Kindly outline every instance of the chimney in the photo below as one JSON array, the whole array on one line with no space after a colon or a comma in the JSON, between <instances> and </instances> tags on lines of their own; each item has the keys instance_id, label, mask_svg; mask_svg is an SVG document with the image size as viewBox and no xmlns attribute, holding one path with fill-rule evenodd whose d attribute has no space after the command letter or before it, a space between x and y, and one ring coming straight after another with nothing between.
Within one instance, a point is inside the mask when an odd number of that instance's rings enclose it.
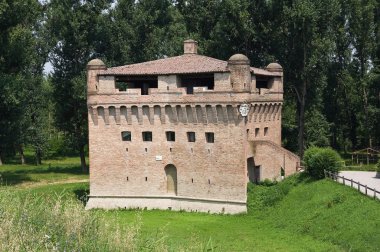
<instances>
[{"instance_id":1,"label":"chimney","mask_svg":"<svg viewBox=\"0 0 380 252\"><path fill-rule=\"evenodd\" d=\"M184 41L184 54L197 54L197 52L198 42L194 40L190 39Z\"/></svg>"}]
</instances>

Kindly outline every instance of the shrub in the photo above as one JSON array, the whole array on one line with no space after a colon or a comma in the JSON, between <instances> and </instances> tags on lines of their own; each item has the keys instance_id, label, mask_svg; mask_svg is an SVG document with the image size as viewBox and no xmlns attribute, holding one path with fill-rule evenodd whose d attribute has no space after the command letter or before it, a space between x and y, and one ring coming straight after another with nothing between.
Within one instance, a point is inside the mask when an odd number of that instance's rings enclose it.
<instances>
[{"instance_id":1,"label":"shrub","mask_svg":"<svg viewBox=\"0 0 380 252\"><path fill-rule=\"evenodd\" d=\"M305 151L304 157L304 161L306 168L306 172L312 177L318 179L324 178L324 170L326 170L334 173L339 171L342 165L342 160L339 154L334 150L330 148L311 147Z\"/></svg>"},{"instance_id":2,"label":"shrub","mask_svg":"<svg viewBox=\"0 0 380 252\"><path fill-rule=\"evenodd\" d=\"M267 186L272 186L277 184L277 181L273 180L275 181L273 181L269 179L266 179L262 181L261 180L260 185Z\"/></svg>"}]
</instances>

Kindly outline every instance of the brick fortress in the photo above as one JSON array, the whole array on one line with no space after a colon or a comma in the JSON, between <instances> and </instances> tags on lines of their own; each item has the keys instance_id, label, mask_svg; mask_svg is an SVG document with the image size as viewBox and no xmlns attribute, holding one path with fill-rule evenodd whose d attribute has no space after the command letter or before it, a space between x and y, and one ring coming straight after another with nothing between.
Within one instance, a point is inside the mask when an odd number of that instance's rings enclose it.
<instances>
[{"instance_id":1,"label":"brick fortress","mask_svg":"<svg viewBox=\"0 0 380 252\"><path fill-rule=\"evenodd\" d=\"M90 178L90 195L87 208L131 208L166 209L220 213L235 213L246 212L246 193L248 181L257 182L264 179L281 179L281 174L290 175L297 171L300 158L281 147L281 113L283 98L283 78L282 67L276 63L271 63L264 69L252 68L248 58L241 54L233 55L227 62L197 54L197 41L185 40L183 55L130 65L109 68L99 59L90 60L87 67L88 91Z\"/></svg>"}]
</instances>

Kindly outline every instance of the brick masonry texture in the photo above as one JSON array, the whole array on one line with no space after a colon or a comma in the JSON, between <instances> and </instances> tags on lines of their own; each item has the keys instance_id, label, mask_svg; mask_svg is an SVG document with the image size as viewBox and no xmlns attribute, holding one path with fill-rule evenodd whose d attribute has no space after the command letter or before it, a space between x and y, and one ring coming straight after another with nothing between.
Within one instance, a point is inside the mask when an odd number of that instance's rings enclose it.
<instances>
[{"instance_id":1,"label":"brick masonry texture","mask_svg":"<svg viewBox=\"0 0 380 252\"><path fill-rule=\"evenodd\" d=\"M280 179L281 167L285 170L286 176L296 172L299 158L281 147L281 110L283 98L282 70L278 64L270 65L264 70L250 67L248 59L243 55L234 55L228 62L197 55L195 41L189 40L185 42L185 55L155 61L107 69L100 60L94 60L88 63L88 106L89 128L90 182L90 198L86 208L152 208L220 213L237 213L246 211L246 192L247 182L265 179ZM141 89L135 87L120 92L114 84L120 76L134 76L137 72L140 78L155 74L158 87L150 88L147 95L142 95ZM213 90L206 87L194 87L193 94L188 94L185 87L181 87L181 73L202 74L211 72L214 80ZM243 103L248 104L250 109L247 117L242 117L238 109ZM267 87L256 88L256 79L266 80ZM130 132L132 141L122 141L122 132ZM143 132L151 132L153 141L143 141ZM175 132L175 141L167 141L167 131ZM207 142L206 133L214 133L214 143ZM188 142L188 132L195 132L195 142ZM198 63L193 65L192 58L197 59ZM165 66L160 64L166 61L171 63Z\"/></svg>"}]
</instances>

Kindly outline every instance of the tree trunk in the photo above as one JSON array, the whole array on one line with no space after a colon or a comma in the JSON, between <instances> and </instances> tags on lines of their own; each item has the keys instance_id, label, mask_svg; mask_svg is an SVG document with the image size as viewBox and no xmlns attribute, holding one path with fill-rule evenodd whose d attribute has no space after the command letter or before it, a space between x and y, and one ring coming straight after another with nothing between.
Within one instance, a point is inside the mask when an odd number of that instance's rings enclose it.
<instances>
[{"instance_id":1,"label":"tree trunk","mask_svg":"<svg viewBox=\"0 0 380 252\"><path fill-rule=\"evenodd\" d=\"M350 137L352 144L352 150L356 150L357 146L357 136L356 132L357 126L357 121L355 113L352 111L351 110L350 117Z\"/></svg>"},{"instance_id":2,"label":"tree trunk","mask_svg":"<svg viewBox=\"0 0 380 252\"><path fill-rule=\"evenodd\" d=\"M37 167L39 164L40 166L42 162L41 159L42 161L41 152L40 151L36 151L35 156L36 154L36 163Z\"/></svg>"},{"instance_id":3,"label":"tree trunk","mask_svg":"<svg viewBox=\"0 0 380 252\"><path fill-rule=\"evenodd\" d=\"M0 166L3 165L2 156L2 152L0 148Z\"/></svg>"},{"instance_id":4,"label":"tree trunk","mask_svg":"<svg viewBox=\"0 0 380 252\"><path fill-rule=\"evenodd\" d=\"M81 165L82 171L83 173L87 173L88 171L86 163L84 149L84 145L80 146L80 150L79 148L80 154Z\"/></svg>"},{"instance_id":5,"label":"tree trunk","mask_svg":"<svg viewBox=\"0 0 380 252\"><path fill-rule=\"evenodd\" d=\"M297 92L297 96L299 105L298 128L299 132L298 133L298 143L299 153L298 153L301 159L302 160L304 152L304 142L305 120L305 109L306 101L307 81L307 77L303 75L302 81L301 92ZM306 42L305 34L303 34L303 72L305 72L306 61L307 59L306 44L305 40Z\"/></svg>"},{"instance_id":6,"label":"tree trunk","mask_svg":"<svg viewBox=\"0 0 380 252\"><path fill-rule=\"evenodd\" d=\"M305 113L306 93L306 88L307 82L305 81L303 81L302 92L301 90L299 104L298 131L299 129L298 135L298 139L299 155L301 159L303 158L304 150L304 136L305 126L304 128L305 122Z\"/></svg>"},{"instance_id":7,"label":"tree trunk","mask_svg":"<svg viewBox=\"0 0 380 252\"><path fill-rule=\"evenodd\" d=\"M362 89L363 101L364 117L365 115L364 121L365 119L364 125L365 125L364 129L366 144L368 145L366 146L367 148L370 144L369 139L370 139L369 135L370 129L369 130L370 124L369 126L368 99L368 94L366 89L366 85L364 79L366 71L366 67L365 63L366 61L365 57L362 52L364 50L360 50L359 53L360 64L361 72L361 81L360 79Z\"/></svg>"},{"instance_id":8,"label":"tree trunk","mask_svg":"<svg viewBox=\"0 0 380 252\"><path fill-rule=\"evenodd\" d=\"M363 103L365 119L365 135L366 141L368 145L366 146L373 147L371 146L370 135L370 127L369 123L368 100L368 96L366 88L365 88L363 84Z\"/></svg>"},{"instance_id":9,"label":"tree trunk","mask_svg":"<svg viewBox=\"0 0 380 252\"><path fill-rule=\"evenodd\" d=\"M22 165L25 165L25 157L23 149L23 147L21 144L19 147L20 160Z\"/></svg>"}]
</instances>

